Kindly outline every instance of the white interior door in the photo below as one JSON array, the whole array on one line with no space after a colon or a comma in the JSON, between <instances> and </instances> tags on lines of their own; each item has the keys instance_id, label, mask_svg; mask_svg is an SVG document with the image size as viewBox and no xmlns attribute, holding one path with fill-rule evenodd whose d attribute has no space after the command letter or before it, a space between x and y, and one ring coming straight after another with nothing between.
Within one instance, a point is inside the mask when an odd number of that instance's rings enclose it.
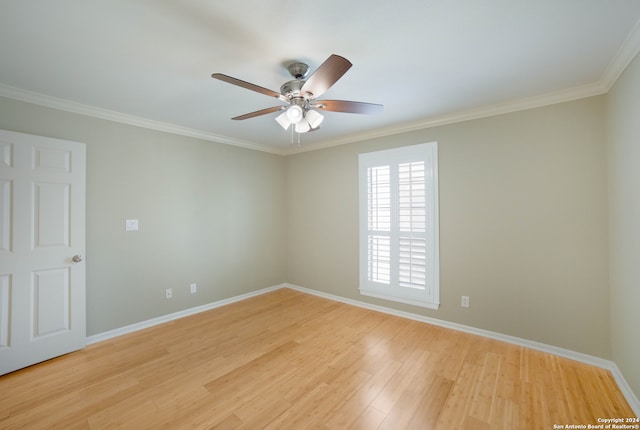
<instances>
[{"instance_id":1,"label":"white interior door","mask_svg":"<svg viewBox=\"0 0 640 430\"><path fill-rule=\"evenodd\" d=\"M85 247L85 144L0 130L0 375L82 348L86 337L85 308L85 265L82 259Z\"/></svg>"}]
</instances>

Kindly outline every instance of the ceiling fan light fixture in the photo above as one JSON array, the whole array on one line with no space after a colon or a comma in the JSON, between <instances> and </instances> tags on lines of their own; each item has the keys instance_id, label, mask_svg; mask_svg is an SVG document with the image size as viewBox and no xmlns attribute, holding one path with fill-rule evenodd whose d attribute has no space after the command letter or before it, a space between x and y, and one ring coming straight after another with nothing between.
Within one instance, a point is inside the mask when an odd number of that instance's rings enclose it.
<instances>
[{"instance_id":1,"label":"ceiling fan light fixture","mask_svg":"<svg viewBox=\"0 0 640 430\"><path fill-rule=\"evenodd\" d=\"M308 121L304 120L301 120L295 124L295 131L298 133L305 133L309 131L310 131L311 127Z\"/></svg>"},{"instance_id":2,"label":"ceiling fan light fixture","mask_svg":"<svg viewBox=\"0 0 640 430\"><path fill-rule=\"evenodd\" d=\"M275 119L284 130L287 130L291 124L291 121L290 121L286 110L284 112L277 116Z\"/></svg>"},{"instance_id":3,"label":"ceiling fan light fixture","mask_svg":"<svg viewBox=\"0 0 640 430\"><path fill-rule=\"evenodd\" d=\"M309 124L311 129L316 129L321 124L324 119L324 116L318 112L314 110L310 110L306 113L305 117Z\"/></svg>"},{"instance_id":4,"label":"ceiling fan light fixture","mask_svg":"<svg viewBox=\"0 0 640 430\"><path fill-rule=\"evenodd\" d=\"M286 110L287 118L289 119L290 123L297 123L302 120L304 114L303 110L300 106L296 105L292 105Z\"/></svg>"}]
</instances>

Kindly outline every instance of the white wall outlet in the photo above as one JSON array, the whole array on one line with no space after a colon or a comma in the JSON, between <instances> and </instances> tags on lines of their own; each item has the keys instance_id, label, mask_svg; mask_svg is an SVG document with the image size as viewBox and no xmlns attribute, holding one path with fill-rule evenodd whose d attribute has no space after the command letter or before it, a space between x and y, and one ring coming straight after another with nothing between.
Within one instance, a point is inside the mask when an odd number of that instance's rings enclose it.
<instances>
[{"instance_id":1,"label":"white wall outlet","mask_svg":"<svg viewBox=\"0 0 640 430\"><path fill-rule=\"evenodd\" d=\"M172 288L167 288L165 291L165 295L166 299L171 299L173 296Z\"/></svg>"},{"instance_id":2,"label":"white wall outlet","mask_svg":"<svg viewBox=\"0 0 640 430\"><path fill-rule=\"evenodd\" d=\"M469 308L470 303L470 299L469 296L462 296L461 299L461 307L465 308Z\"/></svg>"},{"instance_id":3,"label":"white wall outlet","mask_svg":"<svg viewBox=\"0 0 640 430\"><path fill-rule=\"evenodd\" d=\"M190 286L190 290L191 294L195 294L197 291L197 284L195 283L191 283Z\"/></svg>"},{"instance_id":4,"label":"white wall outlet","mask_svg":"<svg viewBox=\"0 0 640 430\"><path fill-rule=\"evenodd\" d=\"M126 219L125 222L125 230L128 231L138 231L139 229L139 221L136 219Z\"/></svg>"}]
</instances>

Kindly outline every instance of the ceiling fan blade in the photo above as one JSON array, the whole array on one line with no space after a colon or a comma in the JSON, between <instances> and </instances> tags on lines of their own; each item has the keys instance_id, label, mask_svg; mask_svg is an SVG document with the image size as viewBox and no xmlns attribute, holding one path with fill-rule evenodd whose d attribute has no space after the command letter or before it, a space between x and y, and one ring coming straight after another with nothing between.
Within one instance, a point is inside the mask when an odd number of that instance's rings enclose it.
<instances>
[{"instance_id":1,"label":"ceiling fan blade","mask_svg":"<svg viewBox=\"0 0 640 430\"><path fill-rule=\"evenodd\" d=\"M284 100L286 99L279 93L269 89L232 77L224 74L219 73L215 73L210 76L216 79L235 85L254 91L258 92L262 94Z\"/></svg>"},{"instance_id":2,"label":"ceiling fan blade","mask_svg":"<svg viewBox=\"0 0 640 430\"><path fill-rule=\"evenodd\" d=\"M377 114L382 112L384 108L384 105L370 103L350 101L340 100L320 100L313 103L312 107L323 110L328 111L363 114Z\"/></svg>"},{"instance_id":3,"label":"ceiling fan blade","mask_svg":"<svg viewBox=\"0 0 640 430\"><path fill-rule=\"evenodd\" d=\"M242 120L251 118L271 113L283 110L287 108L286 106L277 106L273 107L267 108L253 112L238 116L232 118L232 120Z\"/></svg>"},{"instance_id":4,"label":"ceiling fan blade","mask_svg":"<svg viewBox=\"0 0 640 430\"><path fill-rule=\"evenodd\" d=\"M301 88L301 92L311 93L311 98L317 98L325 92L347 72L352 65L352 63L343 57L333 54L328 59L323 62L313 74L309 77Z\"/></svg>"}]
</instances>

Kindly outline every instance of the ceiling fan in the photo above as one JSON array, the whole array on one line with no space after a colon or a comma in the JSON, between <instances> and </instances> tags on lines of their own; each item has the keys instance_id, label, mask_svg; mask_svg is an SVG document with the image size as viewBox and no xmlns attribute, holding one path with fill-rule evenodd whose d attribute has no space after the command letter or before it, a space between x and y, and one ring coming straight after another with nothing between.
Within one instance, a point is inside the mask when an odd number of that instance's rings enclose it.
<instances>
[{"instance_id":1,"label":"ceiling fan","mask_svg":"<svg viewBox=\"0 0 640 430\"><path fill-rule=\"evenodd\" d=\"M267 108L231 118L235 120L243 120L271 113L284 111L274 119L286 130L293 125L296 133L303 133L317 129L324 118L317 110L363 114L374 114L382 112L383 105L378 104L341 100L316 100L323 94L345 74L352 65L350 61L338 55L332 54L309 76L309 65L298 62L289 65L288 70L294 79L283 84L280 89L280 93L221 73L212 74L213 78L276 98L288 104Z\"/></svg>"}]
</instances>

